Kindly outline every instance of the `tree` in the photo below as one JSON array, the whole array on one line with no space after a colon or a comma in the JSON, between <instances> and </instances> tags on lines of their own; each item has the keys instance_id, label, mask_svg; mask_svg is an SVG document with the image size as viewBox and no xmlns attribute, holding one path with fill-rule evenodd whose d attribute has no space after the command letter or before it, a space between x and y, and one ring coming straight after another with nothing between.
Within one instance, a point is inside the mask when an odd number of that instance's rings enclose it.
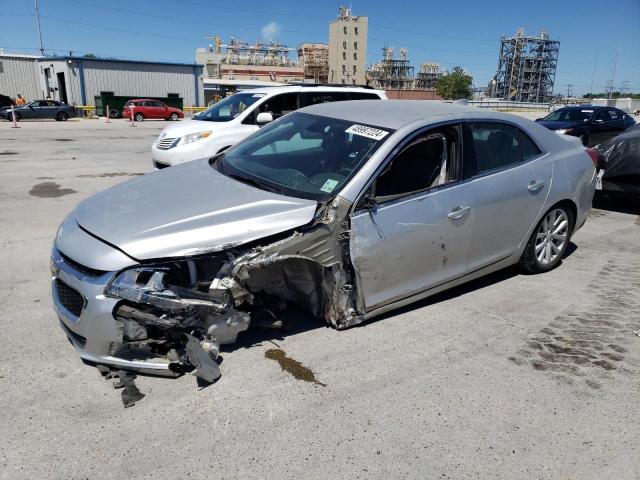
<instances>
[{"instance_id":1,"label":"tree","mask_svg":"<svg viewBox=\"0 0 640 480\"><path fill-rule=\"evenodd\" d=\"M436 87L437 94L446 99L452 99L471 98L471 93L472 77L465 72L460 66L455 66L452 71L440 77L437 82Z\"/></svg>"}]
</instances>

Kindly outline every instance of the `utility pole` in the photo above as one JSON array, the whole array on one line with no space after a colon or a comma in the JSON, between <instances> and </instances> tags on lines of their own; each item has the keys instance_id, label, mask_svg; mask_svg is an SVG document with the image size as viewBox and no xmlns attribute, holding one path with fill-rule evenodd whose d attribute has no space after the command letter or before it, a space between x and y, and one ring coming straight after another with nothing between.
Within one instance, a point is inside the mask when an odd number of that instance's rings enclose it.
<instances>
[{"instance_id":1,"label":"utility pole","mask_svg":"<svg viewBox=\"0 0 640 480\"><path fill-rule=\"evenodd\" d=\"M593 87L595 76L598 59L598 51L596 51L596 54L594 64L589 92L589 99L593 98Z\"/></svg>"},{"instance_id":2,"label":"utility pole","mask_svg":"<svg viewBox=\"0 0 640 480\"><path fill-rule=\"evenodd\" d=\"M45 50L44 49L42 35L40 20L39 6L39 2L38 0L34 0L35 5L34 6L37 31L39 39L39 48L41 55L45 56L44 55Z\"/></svg>"},{"instance_id":3,"label":"utility pole","mask_svg":"<svg viewBox=\"0 0 640 480\"><path fill-rule=\"evenodd\" d=\"M567 101L570 97L571 91L571 88L575 85L573 84L568 84L564 85L567 87L567 96L566 94Z\"/></svg>"},{"instance_id":4,"label":"utility pole","mask_svg":"<svg viewBox=\"0 0 640 480\"><path fill-rule=\"evenodd\" d=\"M611 100L614 88L614 82L617 65L618 51L617 49L613 52L613 56L611 62L611 66L610 70L611 74L610 78L607 83L608 97Z\"/></svg>"}]
</instances>

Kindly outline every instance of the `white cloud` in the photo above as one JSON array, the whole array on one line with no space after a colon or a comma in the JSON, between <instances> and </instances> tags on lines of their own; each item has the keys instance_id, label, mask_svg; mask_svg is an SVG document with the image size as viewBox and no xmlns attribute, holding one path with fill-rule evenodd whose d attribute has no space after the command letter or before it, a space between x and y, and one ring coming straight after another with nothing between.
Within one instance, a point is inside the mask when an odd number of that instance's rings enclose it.
<instances>
[{"instance_id":1,"label":"white cloud","mask_svg":"<svg viewBox=\"0 0 640 480\"><path fill-rule=\"evenodd\" d=\"M274 20L266 25L261 29L263 40L268 41L275 39L280 31L280 27Z\"/></svg>"}]
</instances>

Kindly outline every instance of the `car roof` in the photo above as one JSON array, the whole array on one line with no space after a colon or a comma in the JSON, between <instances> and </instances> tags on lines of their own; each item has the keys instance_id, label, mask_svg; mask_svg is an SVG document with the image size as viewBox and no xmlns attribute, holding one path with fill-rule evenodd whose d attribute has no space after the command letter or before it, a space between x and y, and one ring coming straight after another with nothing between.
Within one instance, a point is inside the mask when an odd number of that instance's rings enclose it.
<instances>
[{"instance_id":1,"label":"car roof","mask_svg":"<svg viewBox=\"0 0 640 480\"><path fill-rule=\"evenodd\" d=\"M289 85L266 87L262 87L238 91L237 93L262 93L266 94L273 93L304 92L311 91L309 92L318 91L345 91L349 92L354 91L358 92L375 93L379 94L384 92L383 91L364 87L352 86L327 86L319 84L320 85L311 85L307 86L295 85Z\"/></svg>"},{"instance_id":2,"label":"car roof","mask_svg":"<svg viewBox=\"0 0 640 480\"><path fill-rule=\"evenodd\" d=\"M386 101L368 100L359 100L355 101L331 102L313 105L297 111L301 112L324 116L397 130L405 126L416 122L433 123L455 119L480 118L512 121L519 124L523 118L513 115L505 114L467 105L446 103L439 101L417 100L390 100ZM430 122L424 122L427 118Z\"/></svg>"}]
</instances>

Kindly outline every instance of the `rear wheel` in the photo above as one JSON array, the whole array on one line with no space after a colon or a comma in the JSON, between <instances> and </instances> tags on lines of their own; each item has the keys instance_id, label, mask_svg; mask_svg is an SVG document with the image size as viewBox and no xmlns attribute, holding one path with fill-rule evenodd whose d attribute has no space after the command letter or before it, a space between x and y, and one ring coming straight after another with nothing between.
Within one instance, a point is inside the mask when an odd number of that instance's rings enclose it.
<instances>
[{"instance_id":1,"label":"rear wheel","mask_svg":"<svg viewBox=\"0 0 640 480\"><path fill-rule=\"evenodd\" d=\"M573 230L575 220L573 213L569 207L561 204L553 207L545 214L533 232L521 257L520 264L525 270L531 273L541 273L551 270L559 265L566 250Z\"/></svg>"},{"instance_id":2,"label":"rear wheel","mask_svg":"<svg viewBox=\"0 0 640 480\"><path fill-rule=\"evenodd\" d=\"M141 113L136 113L134 116L134 120L137 122L142 122L144 119L144 115Z\"/></svg>"},{"instance_id":3,"label":"rear wheel","mask_svg":"<svg viewBox=\"0 0 640 480\"><path fill-rule=\"evenodd\" d=\"M119 114L118 110L114 109L111 109L109 112L109 118L118 118Z\"/></svg>"},{"instance_id":4,"label":"rear wheel","mask_svg":"<svg viewBox=\"0 0 640 480\"><path fill-rule=\"evenodd\" d=\"M176 112L172 112L169 118L172 121L177 121L179 118L178 114Z\"/></svg>"},{"instance_id":5,"label":"rear wheel","mask_svg":"<svg viewBox=\"0 0 640 480\"><path fill-rule=\"evenodd\" d=\"M58 112L58 113L55 118L57 122L58 121L67 121L69 117L67 113L65 112Z\"/></svg>"}]
</instances>

